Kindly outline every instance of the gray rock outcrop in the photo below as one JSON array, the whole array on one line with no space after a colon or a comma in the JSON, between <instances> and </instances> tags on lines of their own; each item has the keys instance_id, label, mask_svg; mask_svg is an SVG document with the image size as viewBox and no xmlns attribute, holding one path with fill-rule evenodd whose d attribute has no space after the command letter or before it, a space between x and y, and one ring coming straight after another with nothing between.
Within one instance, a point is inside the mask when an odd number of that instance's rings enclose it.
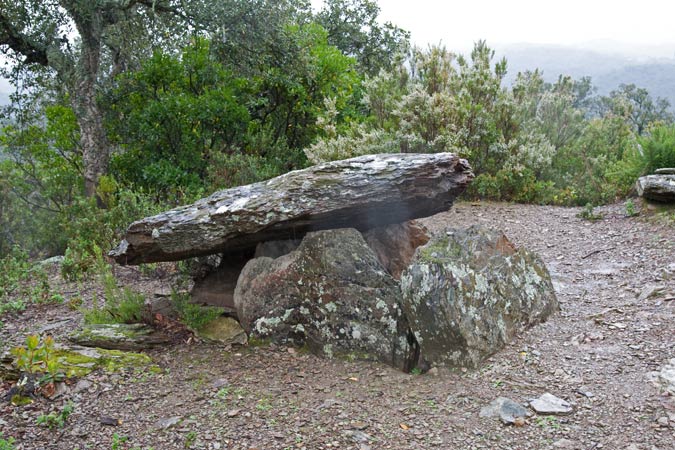
<instances>
[{"instance_id":1,"label":"gray rock outcrop","mask_svg":"<svg viewBox=\"0 0 675 450\"><path fill-rule=\"evenodd\" d=\"M137 221L130 225L122 242L110 254L120 264L131 264L178 260L204 255L253 250L259 242L300 238L310 231L351 227L362 231L415 218L429 216L448 209L457 196L463 192L474 176L467 161L449 153L431 154L392 154L368 155L341 161L331 162L288 173L267 181L217 192L192 204Z\"/></svg>"},{"instance_id":2,"label":"gray rock outcrop","mask_svg":"<svg viewBox=\"0 0 675 450\"><path fill-rule=\"evenodd\" d=\"M435 237L428 243L417 250L413 263L401 276L404 311L420 347L421 358L433 365L475 367L485 358L494 353L508 343L516 332L544 320L559 308L549 274L543 262L535 254L523 249L516 249L502 233L475 226L465 230L448 230L447 235Z\"/></svg>"},{"instance_id":3,"label":"gray rock outcrop","mask_svg":"<svg viewBox=\"0 0 675 450\"><path fill-rule=\"evenodd\" d=\"M236 287L234 299L240 321L250 336L298 345L306 345L313 353L329 356L340 354L378 360L406 371L413 368L416 360L416 347L409 342L409 328L400 306L400 291L397 283L386 271L356 229L337 229L308 233L297 249L276 259L262 257L253 259L244 267Z\"/></svg>"},{"instance_id":4,"label":"gray rock outcrop","mask_svg":"<svg viewBox=\"0 0 675 450\"><path fill-rule=\"evenodd\" d=\"M636 184L636 189L639 195L648 200L659 202L671 203L675 203L675 174L659 174L657 175L649 175L639 178Z\"/></svg>"}]
</instances>

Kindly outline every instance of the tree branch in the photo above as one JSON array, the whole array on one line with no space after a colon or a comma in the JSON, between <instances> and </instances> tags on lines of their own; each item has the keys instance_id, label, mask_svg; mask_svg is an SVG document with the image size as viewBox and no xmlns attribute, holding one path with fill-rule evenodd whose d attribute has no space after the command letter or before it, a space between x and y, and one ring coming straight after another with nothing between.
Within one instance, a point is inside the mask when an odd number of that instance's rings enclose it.
<instances>
[{"instance_id":1,"label":"tree branch","mask_svg":"<svg viewBox=\"0 0 675 450\"><path fill-rule=\"evenodd\" d=\"M0 11L0 46L7 46L15 52L25 57L24 63L29 64L35 63L45 66L49 66L49 61L47 47L44 45L35 41L22 33L14 26L5 14Z\"/></svg>"}]
</instances>

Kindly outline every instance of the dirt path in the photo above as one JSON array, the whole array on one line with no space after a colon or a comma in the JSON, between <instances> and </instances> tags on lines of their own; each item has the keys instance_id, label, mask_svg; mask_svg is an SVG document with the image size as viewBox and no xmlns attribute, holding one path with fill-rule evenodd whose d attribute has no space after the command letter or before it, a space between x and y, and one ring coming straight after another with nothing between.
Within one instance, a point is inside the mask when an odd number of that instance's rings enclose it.
<instances>
[{"instance_id":1,"label":"dirt path","mask_svg":"<svg viewBox=\"0 0 675 450\"><path fill-rule=\"evenodd\" d=\"M626 216L621 204L604 208L605 219L593 223L577 218L578 209L516 205L463 203L424 222L433 230L479 223L503 230L517 245L523 245L541 254L551 271L563 312L523 335L493 357L477 372L441 371L418 375L403 374L380 364L358 361L324 360L283 347L251 347L230 352L203 344L179 345L150 353L164 371L160 374L132 371L115 375L96 373L87 377L92 386L70 396L76 408L63 429L50 430L35 425L37 415L61 407L66 400L38 403L22 409L0 406L0 432L15 437L18 449L182 449L370 449L632 449L667 450L675 448L675 402L660 394L649 375L675 356L675 301L665 299L675 296L675 226ZM575 404L572 415L549 418L532 416L524 427L508 426L478 415L481 408L501 395L523 403L548 391ZM31 308L15 318L6 318L0 339L11 342L48 324L58 339L80 320L78 314L60 306ZM101 426L101 416L121 419L120 426ZM66 297L78 291L77 286L66 286Z\"/></svg>"}]
</instances>

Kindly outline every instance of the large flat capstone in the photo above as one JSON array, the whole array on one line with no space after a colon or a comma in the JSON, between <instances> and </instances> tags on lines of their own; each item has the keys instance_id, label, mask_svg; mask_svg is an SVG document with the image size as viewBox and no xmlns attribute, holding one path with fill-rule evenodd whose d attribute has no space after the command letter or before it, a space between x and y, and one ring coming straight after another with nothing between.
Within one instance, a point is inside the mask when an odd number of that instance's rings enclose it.
<instances>
[{"instance_id":1,"label":"large flat capstone","mask_svg":"<svg viewBox=\"0 0 675 450\"><path fill-rule=\"evenodd\" d=\"M474 176L468 162L451 153L431 154L390 154L368 155L341 161L331 162L292 172L267 181L217 192L192 204L167 211L132 223L126 233L125 238L110 254L120 264L136 264L161 261L170 261L217 253L228 253L255 249L256 243L274 240L297 239L312 231L350 227L362 231L415 218L426 217L448 209L457 196L463 192Z\"/></svg>"},{"instance_id":2,"label":"large flat capstone","mask_svg":"<svg viewBox=\"0 0 675 450\"><path fill-rule=\"evenodd\" d=\"M666 203L675 203L675 174L657 174L640 177L636 183L636 187L638 194L648 200Z\"/></svg>"}]
</instances>

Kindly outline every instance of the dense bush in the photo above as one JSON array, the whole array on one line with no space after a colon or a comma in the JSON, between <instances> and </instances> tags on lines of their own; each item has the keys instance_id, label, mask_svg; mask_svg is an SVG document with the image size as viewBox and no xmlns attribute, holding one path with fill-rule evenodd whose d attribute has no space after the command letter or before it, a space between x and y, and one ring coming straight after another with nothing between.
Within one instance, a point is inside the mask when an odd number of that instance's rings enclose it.
<instances>
[{"instance_id":1,"label":"dense bush","mask_svg":"<svg viewBox=\"0 0 675 450\"><path fill-rule=\"evenodd\" d=\"M663 100L656 101L660 108L654 107L647 93L627 85L610 97L595 97L590 79L573 80L562 75L555 83L545 83L539 71L519 74L511 90L501 85L507 67L505 60L493 62L494 52L480 41L467 59L453 54L440 46L426 50L414 49L401 66L366 80L363 85L363 105L369 113L368 118L338 132L333 129L304 151L312 162L341 159L365 153L406 151L423 152L453 151L468 159L477 175L468 193L472 196L494 200L572 205L599 204L609 202L628 193L639 175L672 161L672 127L652 126L643 137L636 138L636 130L643 130L649 120L661 123L673 117L661 110ZM331 124L328 114L322 124Z\"/></svg>"}]
</instances>

